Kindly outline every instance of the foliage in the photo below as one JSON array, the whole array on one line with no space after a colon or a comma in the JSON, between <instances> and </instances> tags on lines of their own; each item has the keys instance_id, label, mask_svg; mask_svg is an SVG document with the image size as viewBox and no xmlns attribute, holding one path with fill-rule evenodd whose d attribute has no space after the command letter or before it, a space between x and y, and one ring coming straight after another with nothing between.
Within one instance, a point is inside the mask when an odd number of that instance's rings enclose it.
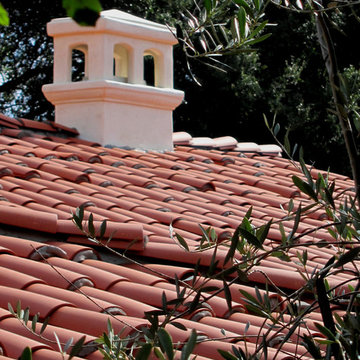
<instances>
[{"instance_id":1,"label":"foliage","mask_svg":"<svg viewBox=\"0 0 360 360\"><path fill-rule=\"evenodd\" d=\"M253 45L265 40L272 34L268 33L263 33L268 22L262 19L268 2L258 0L254 1L234 0L207 0L200 4L200 2L195 2L195 6L193 11L187 10L181 14L183 19L182 23L178 23L176 36L185 54L187 60L194 59L202 59L209 60L204 63L214 68L218 68L222 64L216 59L220 56L237 53L253 51ZM188 61L188 68L191 73L191 67Z\"/></svg>"},{"instance_id":2,"label":"foliage","mask_svg":"<svg viewBox=\"0 0 360 360\"><path fill-rule=\"evenodd\" d=\"M5 10L1 3L0 4L0 25L7 26L9 25L9 19L7 11Z\"/></svg>"},{"instance_id":3,"label":"foliage","mask_svg":"<svg viewBox=\"0 0 360 360\"><path fill-rule=\"evenodd\" d=\"M87 25L94 26L99 16L99 12L102 10L99 0L63 0L62 3L63 8L66 10L66 14L82 25ZM0 25L5 26L9 26L10 22L8 13L0 2Z\"/></svg>"},{"instance_id":4,"label":"foliage","mask_svg":"<svg viewBox=\"0 0 360 360\"><path fill-rule=\"evenodd\" d=\"M18 300L15 310L9 302L8 307L11 314L15 317L33 334L37 336L41 339L44 337L42 335L47 326L47 318L43 323L39 332L38 333L36 327L38 320L38 315L34 316L31 321L31 325L29 325L30 321L30 308L22 309L20 300L19 302ZM54 342L58 347L59 352L64 359L65 357L69 360L75 356L79 355L84 345L85 336L81 337L74 345L72 337L64 344L62 344L56 334L54 332L55 341L48 339L45 340L49 342ZM20 357L20 360L32 360L32 352L30 348L26 347ZM69 353L67 356L67 352Z\"/></svg>"},{"instance_id":5,"label":"foliage","mask_svg":"<svg viewBox=\"0 0 360 360\"><path fill-rule=\"evenodd\" d=\"M99 0L63 0L62 5L66 11L67 15L72 18L81 25L95 26L96 22L100 15L102 8Z\"/></svg>"}]
</instances>

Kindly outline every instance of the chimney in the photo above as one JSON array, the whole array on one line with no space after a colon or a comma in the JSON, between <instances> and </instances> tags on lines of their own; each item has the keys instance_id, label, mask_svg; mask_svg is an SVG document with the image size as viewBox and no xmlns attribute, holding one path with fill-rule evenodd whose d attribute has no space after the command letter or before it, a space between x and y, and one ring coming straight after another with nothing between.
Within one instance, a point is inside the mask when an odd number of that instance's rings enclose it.
<instances>
[{"instance_id":1,"label":"chimney","mask_svg":"<svg viewBox=\"0 0 360 360\"><path fill-rule=\"evenodd\" d=\"M163 151L173 149L172 136L172 112L182 101L184 95L182 91L173 89L173 62L172 47L177 42L170 30L165 26L116 10L102 11L95 27L83 27L78 25L70 18L53 19L47 26L48 34L54 38L54 76L53 83L42 86L44 95L55 107L55 123L77 128L82 137L103 145L126 146L137 149ZM83 64L82 79L74 77L74 60Z\"/></svg>"}]
</instances>

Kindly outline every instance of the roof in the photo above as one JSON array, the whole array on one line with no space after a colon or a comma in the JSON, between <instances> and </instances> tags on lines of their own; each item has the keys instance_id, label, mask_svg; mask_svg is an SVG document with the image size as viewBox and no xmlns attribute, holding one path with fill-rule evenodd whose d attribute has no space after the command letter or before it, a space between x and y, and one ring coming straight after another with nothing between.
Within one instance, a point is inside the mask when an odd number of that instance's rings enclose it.
<instances>
[{"instance_id":1,"label":"roof","mask_svg":"<svg viewBox=\"0 0 360 360\"><path fill-rule=\"evenodd\" d=\"M249 209L253 208L253 225L258 226L272 219L279 220L286 215L286 205L291 197L296 205L309 202L292 183L291 175L302 176L297 168L280 155L279 147L237 142L234 138L193 138L187 133L174 134L175 151L161 153L147 152L117 148L106 148L79 138L76 130L52 124L0 116L0 268L0 341L1 359L17 359L26 345L33 349L35 359L61 359L56 343L45 339L54 339L53 331L64 344L70 338L78 339L85 333L88 346L79 357L90 359L102 358L92 341L106 329L110 317L115 331L125 328L121 336L133 334L148 323L143 312L162 308L163 293L169 301L177 297L175 277L190 285L196 262L200 261L200 270L211 265L212 251L195 251L203 234L200 223L204 229L212 227L221 241L229 239ZM247 348L251 353L262 340L260 335L269 330L269 325L259 316L249 313L240 289L256 296L255 285L262 296L269 290L268 295L276 315L286 308L287 295L306 283L301 274L296 252L307 248L309 258L305 269L310 272L326 263L336 251L330 246L324 247L308 246L307 242L332 241L330 234L323 229L302 237L304 244L290 252L291 262L284 262L274 257L254 267L248 276L249 283L237 281L231 286L232 302L230 311L223 291L219 293L179 322L209 339L216 339L198 344L193 351L202 359L221 359L216 349L231 350L233 345L244 347L244 333L247 340ZM103 220L107 220L107 237L113 232L110 248L126 255L118 257L93 243L77 229L71 219L78 206L83 206L85 219L93 214L95 228L99 229ZM49 317L49 325L41 337L30 334L8 310L8 302L14 307L19 299L23 308L29 307L31 317L38 313L40 323ZM293 334L283 348L277 352L281 336L275 336L269 351L269 359L289 359L306 353L306 349L297 343L297 334ZM310 213L296 230L300 234L327 221L327 214L321 210ZM336 193L352 190L353 182L347 177L330 173L330 180L336 179ZM191 333L168 324L167 328L174 342L185 342ZM308 317L302 331L317 333L314 321L322 321L316 309ZM263 246L268 249L281 241L281 231L271 230ZM170 226L186 241L191 251L187 251L170 236ZM329 277L335 285L348 280L350 275L343 273ZM227 249L220 246L217 252L218 268L222 267ZM222 280L211 280L209 286L222 286ZM290 231L292 222L284 222L285 230ZM283 322L291 315L284 314Z\"/></svg>"}]
</instances>

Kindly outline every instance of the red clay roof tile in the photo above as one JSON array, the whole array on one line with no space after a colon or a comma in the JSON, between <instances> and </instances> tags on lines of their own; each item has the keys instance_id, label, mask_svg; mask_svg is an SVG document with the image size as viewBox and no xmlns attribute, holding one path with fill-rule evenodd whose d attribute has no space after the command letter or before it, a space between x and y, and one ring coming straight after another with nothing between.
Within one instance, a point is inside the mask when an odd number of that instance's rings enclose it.
<instances>
[{"instance_id":1,"label":"red clay roof tile","mask_svg":"<svg viewBox=\"0 0 360 360\"><path fill-rule=\"evenodd\" d=\"M55 246L46 244L39 242L26 239L20 239L15 237L0 235L0 245L5 247L9 249L17 255L17 256L29 258L36 260L42 259L40 257L47 258L51 256L67 257L66 252Z\"/></svg>"},{"instance_id":2,"label":"red clay roof tile","mask_svg":"<svg viewBox=\"0 0 360 360\"><path fill-rule=\"evenodd\" d=\"M116 317L122 323L112 322L117 331L127 323L125 334L133 332L141 326L149 326L144 319L144 311L161 310L163 290L171 299L177 296L174 275L191 283L193 267L199 259L202 267L210 266L212 254L208 252L187 252L181 249L170 236L169 226L185 238L191 250L195 250L203 233L197 223L207 228L210 224L221 238L230 236L242 220L249 207L253 206L253 226L261 226L271 219L278 220L285 216L289 196L294 198L294 209L309 202L304 196L300 196L291 181L291 174L301 175L297 168L275 154L279 149L251 144L234 144L234 138L212 139L212 151L181 146L171 152L159 153L100 147L94 143L72 137L77 132L55 124L42 124L27 120L20 121L0 115L0 126L6 129L0 136L0 221L8 228L35 231L31 238L36 238L39 233L55 240L45 244L25 239L0 235L0 267L4 269L0 284L4 290L0 295L0 328L16 333L19 326L6 310L9 299L15 307L15 298L21 298L35 310L41 308L42 316L50 313L50 323L59 326L58 330L78 337L83 334L98 336L106 329L108 315L101 313L90 299L77 293L82 291L108 308L124 314ZM186 319L178 320L206 336L219 339L197 345L195 352L202 356L215 359L217 348L231 350L233 336L242 335L248 320L251 324L247 334L249 349L255 351L254 335L260 335L264 320L246 313L245 302L238 290L245 290L256 296L253 285L257 284L262 295L261 287L269 278L284 290L298 288L304 281L298 272L297 251L308 250L307 270L312 272L316 267L325 265L334 253L333 249L311 247L308 242L322 240L333 241L328 232L320 230L302 238L303 247L290 250L291 264L267 258L249 274L251 282L246 286L237 282L230 288L233 304L233 312L229 311L223 292L208 300L208 307L204 306ZM104 262L92 247L97 245L76 229L71 220L71 214L79 204L85 207L84 220L93 212L95 229L99 229L102 220L107 219L108 228L105 237L105 244L113 231L117 231L108 245L114 249L127 249L125 258L116 260L120 265ZM315 211L300 224L296 234L304 233L313 226L323 226L326 214L322 211ZM34 349L39 359L56 359L58 355L53 349L36 343ZM270 230L263 247L267 250L282 240L280 232L275 228ZM353 187L353 183L345 177L330 174L337 182L336 192ZM271 286L270 298L276 312L287 304ZM0 332L0 345L6 354L14 354L20 351L20 345L4 342ZM350 275L344 272L328 278L332 286L351 279ZM185 340L189 334L169 326L168 330L174 339ZM320 321L319 314L311 313L307 321L310 331L316 331L314 321ZM130 265L126 263L133 254L155 274L139 265ZM217 251L218 267L221 267L226 255L226 249L219 247ZM288 343L285 349L291 353L304 351L303 347ZM275 342L269 349L269 360L276 355ZM285 232L291 231L294 222L284 221ZM55 134L48 136L36 134L37 129ZM100 354L93 349L89 358L98 359ZM230 339L224 339L220 328L224 328ZM287 358L280 351L275 359ZM221 282L212 280L211 285L221 286ZM52 300L41 306L44 297ZM297 342L297 335L293 334L290 339ZM245 156L237 150L247 151ZM346 291L343 286L337 291ZM244 346L240 341L235 346ZM225 151L226 146L234 150Z\"/></svg>"},{"instance_id":3,"label":"red clay roof tile","mask_svg":"<svg viewBox=\"0 0 360 360\"><path fill-rule=\"evenodd\" d=\"M15 207L1 206L0 204L0 223L27 229L49 232L50 233L55 233L57 226L57 216L54 214L37 211L26 208L20 207Z\"/></svg>"},{"instance_id":4,"label":"red clay roof tile","mask_svg":"<svg viewBox=\"0 0 360 360\"><path fill-rule=\"evenodd\" d=\"M35 277L10 269L0 266L1 275L0 280L0 284L1 286L13 288L18 289L24 289L31 285L35 283L43 283L43 281Z\"/></svg>"},{"instance_id":5,"label":"red clay roof tile","mask_svg":"<svg viewBox=\"0 0 360 360\"><path fill-rule=\"evenodd\" d=\"M55 333L61 343L64 344L71 338L73 338L73 345L83 336L85 336L85 340L86 348L79 354L83 356L96 350L96 346L93 342L95 338L88 335L66 329L61 328L50 325L48 325L42 334L41 342L51 347L53 351L47 354L52 359L56 358L56 352L58 351L58 347L56 339L54 333ZM1 321L1 327L5 330L10 331L22 336L30 338L34 340L40 340L38 335L40 332L42 324L38 323L36 327L36 334L32 333L21 324L17 319L13 318L8 318L5 320ZM36 354L35 358L38 356Z\"/></svg>"},{"instance_id":6,"label":"red clay roof tile","mask_svg":"<svg viewBox=\"0 0 360 360\"><path fill-rule=\"evenodd\" d=\"M21 355L23 351L26 346L30 347L35 356L36 352L41 351L41 349L46 349L50 350L51 348L47 345L44 344L39 341L33 340L23 336L18 335L15 333L4 330L0 328L0 349L4 350L4 355L14 359L18 359ZM53 352L55 355L56 357L56 352Z\"/></svg>"}]
</instances>

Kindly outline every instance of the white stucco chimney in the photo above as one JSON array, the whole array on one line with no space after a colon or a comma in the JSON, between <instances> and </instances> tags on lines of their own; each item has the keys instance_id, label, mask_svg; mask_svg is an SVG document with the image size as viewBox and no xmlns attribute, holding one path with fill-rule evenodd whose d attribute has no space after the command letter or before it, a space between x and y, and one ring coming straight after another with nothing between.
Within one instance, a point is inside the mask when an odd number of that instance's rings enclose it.
<instances>
[{"instance_id":1,"label":"white stucco chimney","mask_svg":"<svg viewBox=\"0 0 360 360\"><path fill-rule=\"evenodd\" d=\"M54 38L54 82L43 86L43 94L55 107L55 121L60 124L77 128L83 138L98 142L103 145L127 146L138 149L163 151L173 149L172 138L172 111L182 102L184 92L173 89L173 60L172 47L177 42L170 30L165 26L133 16L118 10L108 10L102 12L95 27L81 27L69 18L53 19L47 26L48 34ZM75 50L83 54L84 74L82 81L73 81L73 54ZM155 84L147 85L144 80L144 59L150 57L154 64L153 75Z\"/></svg>"}]
</instances>

